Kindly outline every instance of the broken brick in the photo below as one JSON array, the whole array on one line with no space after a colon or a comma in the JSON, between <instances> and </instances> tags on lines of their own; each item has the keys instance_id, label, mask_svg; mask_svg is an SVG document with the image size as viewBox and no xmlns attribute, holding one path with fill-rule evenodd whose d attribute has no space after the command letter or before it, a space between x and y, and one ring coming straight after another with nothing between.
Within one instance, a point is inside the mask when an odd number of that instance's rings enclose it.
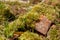
<instances>
[{"instance_id":1,"label":"broken brick","mask_svg":"<svg viewBox=\"0 0 60 40\"><path fill-rule=\"evenodd\" d=\"M14 32L14 33L13 37L8 40L13 40L19 37L23 32Z\"/></svg>"},{"instance_id":2,"label":"broken brick","mask_svg":"<svg viewBox=\"0 0 60 40\"><path fill-rule=\"evenodd\" d=\"M35 29L39 32L45 35L46 35L49 28L50 28L51 22L52 21L48 20L46 16L42 15L40 17L40 22L36 23L36 25Z\"/></svg>"}]
</instances>

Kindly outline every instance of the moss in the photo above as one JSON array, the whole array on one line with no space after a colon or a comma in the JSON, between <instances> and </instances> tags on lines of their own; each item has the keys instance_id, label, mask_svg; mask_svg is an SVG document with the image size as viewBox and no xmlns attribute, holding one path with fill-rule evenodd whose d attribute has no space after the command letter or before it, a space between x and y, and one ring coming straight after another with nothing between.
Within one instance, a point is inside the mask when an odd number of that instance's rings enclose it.
<instances>
[{"instance_id":1,"label":"moss","mask_svg":"<svg viewBox=\"0 0 60 40\"><path fill-rule=\"evenodd\" d=\"M38 15L36 15L37 13L32 14L34 13L28 13L24 15L19 17L18 19L13 22L7 25L9 26L5 28L5 34L8 35L9 36L11 32L13 32L19 28L22 28L24 31L25 27L25 24L27 28L31 28L30 27L34 28L34 24L37 19L38 19ZM36 18L36 16L37 16L37 17ZM29 22L29 20L30 20L30 21ZM19 23L18 24L18 22L19 22ZM6 34L6 33L7 33L8 34Z\"/></svg>"},{"instance_id":2,"label":"moss","mask_svg":"<svg viewBox=\"0 0 60 40\"><path fill-rule=\"evenodd\" d=\"M5 33L8 33L5 35L10 35L10 33L11 31L13 35L13 31L14 33L18 28L22 28L24 31L26 26L26 28L31 28L29 27L34 28L35 27L35 23L38 19L39 20L40 15L44 14L47 18L51 20L51 21L55 19L55 15L53 18L53 14L56 14L56 12L54 8L55 7L50 6L52 5L42 4L40 4L33 6L32 10L27 13L23 15L20 15L19 18L12 22L13 23L7 24L10 26L5 29ZM18 22L19 22L19 23L18 24ZM7 32L7 30L8 30L8 31Z\"/></svg>"},{"instance_id":3,"label":"moss","mask_svg":"<svg viewBox=\"0 0 60 40\"><path fill-rule=\"evenodd\" d=\"M4 35L0 35L0 40L8 40Z\"/></svg>"},{"instance_id":4,"label":"moss","mask_svg":"<svg viewBox=\"0 0 60 40\"><path fill-rule=\"evenodd\" d=\"M2 2L0 4L0 24L3 24L5 22L3 21L12 20L14 17L14 14L13 16L9 10L8 11L9 8L7 4ZM12 15L13 17L11 17Z\"/></svg>"},{"instance_id":5,"label":"moss","mask_svg":"<svg viewBox=\"0 0 60 40\"><path fill-rule=\"evenodd\" d=\"M33 12L37 12L38 14L42 14L46 16L48 19L52 21L56 19L56 11L53 6L42 3L39 4L34 6L31 11ZM53 17L53 15L54 15L54 16Z\"/></svg>"},{"instance_id":6,"label":"moss","mask_svg":"<svg viewBox=\"0 0 60 40\"><path fill-rule=\"evenodd\" d=\"M54 3L58 3L58 0L50 0L50 2Z\"/></svg>"},{"instance_id":7,"label":"moss","mask_svg":"<svg viewBox=\"0 0 60 40\"><path fill-rule=\"evenodd\" d=\"M3 28L2 27L0 28L1 33L0 34L2 34L7 37L6 38L13 37L14 32L18 31L18 29L27 31L26 30L29 30L30 31L29 28L32 28L34 30L36 21L38 21L40 16L40 15L45 15L50 20L55 23L55 21L54 20L56 20L56 16L57 16L57 11L55 10L54 6L43 3L36 4L36 5L34 4L34 6L32 6L32 8L30 10L28 10L28 12L26 14L19 15L19 17L17 17L17 19L15 20L14 12L12 13L10 12L10 10L13 11L14 11L9 8L11 6L17 5L17 9L19 9L20 7L28 9L30 5L31 6L31 5L28 4L21 4L17 2L9 3L8 4L7 3L0 3L0 20L1 22L0 23L3 25L2 22L6 24L3 26ZM21 36L19 37L19 40L41 40L38 34L35 33L32 33L32 32L26 32L22 34ZM50 34L49 33L51 40L57 40L57 29L52 29L50 30ZM14 21L11 22L10 23L8 22L8 23L6 23L4 21L6 21L7 22L7 20L13 20L14 19ZM59 22L57 22L56 24L59 24ZM1 36L0 39L3 40ZM59 10L58 11L60 13L60 11ZM12 18L12 19L9 18ZM59 9L59 7L58 8ZM2 33L2 32L4 32ZM27 38L27 37L29 37ZM59 16L60 17L60 16ZM57 18L58 19L58 18ZM60 25L59 25L60 26ZM4 30L3 29L4 29ZM3 30L3 31L2 30ZM47 40L48 40L48 39Z\"/></svg>"},{"instance_id":8,"label":"moss","mask_svg":"<svg viewBox=\"0 0 60 40\"><path fill-rule=\"evenodd\" d=\"M18 39L19 40L41 40L38 34L27 31L28 32L24 32Z\"/></svg>"},{"instance_id":9,"label":"moss","mask_svg":"<svg viewBox=\"0 0 60 40\"><path fill-rule=\"evenodd\" d=\"M4 40L3 37L0 37L0 40Z\"/></svg>"},{"instance_id":10,"label":"moss","mask_svg":"<svg viewBox=\"0 0 60 40\"><path fill-rule=\"evenodd\" d=\"M51 28L50 32L49 30L50 40L58 40L57 36L58 38L58 31L54 25L55 28Z\"/></svg>"}]
</instances>

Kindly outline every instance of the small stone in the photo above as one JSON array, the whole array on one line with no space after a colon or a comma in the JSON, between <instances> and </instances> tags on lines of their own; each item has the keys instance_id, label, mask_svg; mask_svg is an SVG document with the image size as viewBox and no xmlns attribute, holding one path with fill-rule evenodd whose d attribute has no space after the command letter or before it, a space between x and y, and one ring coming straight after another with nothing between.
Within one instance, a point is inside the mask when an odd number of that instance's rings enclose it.
<instances>
[{"instance_id":1,"label":"small stone","mask_svg":"<svg viewBox=\"0 0 60 40\"><path fill-rule=\"evenodd\" d=\"M40 22L36 23L36 25L35 29L39 32L45 35L46 35L49 28L50 28L51 23L52 22L45 17L47 16L41 15L40 18Z\"/></svg>"}]
</instances>

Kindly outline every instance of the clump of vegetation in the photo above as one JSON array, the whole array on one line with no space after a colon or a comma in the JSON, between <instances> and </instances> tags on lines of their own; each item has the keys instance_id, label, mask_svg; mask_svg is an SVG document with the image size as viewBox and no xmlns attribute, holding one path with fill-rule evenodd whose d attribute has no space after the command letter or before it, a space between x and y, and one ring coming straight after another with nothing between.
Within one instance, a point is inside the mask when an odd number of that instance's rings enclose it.
<instances>
[{"instance_id":1,"label":"clump of vegetation","mask_svg":"<svg viewBox=\"0 0 60 40\"><path fill-rule=\"evenodd\" d=\"M33 12L38 12L38 14L42 14L46 16L49 20L53 21L56 17L57 12L56 11L53 6L42 3L41 4L35 5L32 10L32 12L35 11ZM54 15L54 16L53 17L53 15ZM52 20L52 18L53 18L53 19Z\"/></svg>"},{"instance_id":2,"label":"clump of vegetation","mask_svg":"<svg viewBox=\"0 0 60 40\"><path fill-rule=\"evenodd\" d=\"M19 40L41 40L39 35L35 33L27 31L28 32L24 32L18 39Z\"/></svg>"},{"instance_id":3,"label":"clump of vegetation","mask_svg":"<svg viewBox=\"0 0 60 40\"><path fill-rule=\"evenodd\" d=\"M9 38L13 38L14 37L14 34L15 32L24 32L22 34L17 37L18 40L42 40L43 39L43 40L59 40L60 37L60 4L56 2L59 2L57 0L55 1L55 0L51 0L47 3L42 2L39 0L36 1L36 0L29 0L31 2L27 4L24 4L24 3L19 3L19 2L0 2L0 40L9 40ZM52 25L54 24L54 25L56 25L56 28L50 28L50 30L49 31L47 37L45 37L38 34L38 33L35 32L36 30L34 30L35 29L35 23L38 22L40 20L40 17L41 15L44 15L53 23ZM53 3L57 3L57 4L52 5ZM27 30L29 30L28 32ZM21 12L21 11L23 11ZM31 32L31 31L33 31ZM50 3L51 2L51 3ZM49 3L50 3L50 4ZM54 6L55 5L55 6ZM31 7L31 8L30 7ZM34 32L33 32L34 31ZM41 36L41 37L40 36ZM45 39L44 39L45 38Z\"/></svg>"},{"instance_id":4,"label":"clump of vegetation","mask_svg":"<svg viewBox=\"0 0 60 40\"><path fill-rule=\"evenodd\" d=\"M15 16L10 12L9 7L6 3L1 2L0 5L0 24L3 24L5 20L6 21L10 21L15 19Z\"/></svg>"},{"instance_id":5,"label":"clump of vegetation","mask_svg":"<svg viewBox=\"0 0 60 40\"><path fill-rule=\"evenodd\" d=\"M57 38L58 34L57 33L57 29L55 28L56 29L51 29L50 32L50 39L53 40L59 40Z\"/></svg>"},{"instance_id":6,"label":"clump of vegetation","mask_svg":"<svg viewBox=\"0 0 60 40\"><path fill-rule=\"evenodd\" d=\"M11 35L9 33L14 32L13 33L16 31L15 30L19 29L17 28L22 28L23 31L25 28L25 27L30 28L30 27L34 28L34 24L35 22L38 18L38 14L36 13L28 13L26 14L21 16L16 20L13 22L9 24L8 23L8 27L5 27L5 33L8 33L8 34L5 35ZM31 16L31 17L30 18L30 16ZM36 16L37 16L37 17L36 18ZM18 22L19 22L19 23L18 24ZM7 32L7 30L8 30L8 31Z\"/></svg>"}]
</instances>

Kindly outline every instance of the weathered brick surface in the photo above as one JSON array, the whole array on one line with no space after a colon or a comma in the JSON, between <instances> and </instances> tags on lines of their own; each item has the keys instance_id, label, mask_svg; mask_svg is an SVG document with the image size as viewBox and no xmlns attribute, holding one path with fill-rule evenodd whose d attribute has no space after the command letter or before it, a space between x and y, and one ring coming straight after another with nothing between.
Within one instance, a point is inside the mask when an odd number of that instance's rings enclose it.
<instances>
[{"instance_id":1,"label":"weathered brick surface","mask_svg":"<svg viewBox=\"0 0 60 40\"><path fill-rule=\"evenodd\" d=\"M40 22L36 23L36 25L35 29L39 32L45 35L46 33L47 35L47 32L51 24L51 21L46 18L45 16L41 15L40 18Z\"/></svg>"}]
</instances>

